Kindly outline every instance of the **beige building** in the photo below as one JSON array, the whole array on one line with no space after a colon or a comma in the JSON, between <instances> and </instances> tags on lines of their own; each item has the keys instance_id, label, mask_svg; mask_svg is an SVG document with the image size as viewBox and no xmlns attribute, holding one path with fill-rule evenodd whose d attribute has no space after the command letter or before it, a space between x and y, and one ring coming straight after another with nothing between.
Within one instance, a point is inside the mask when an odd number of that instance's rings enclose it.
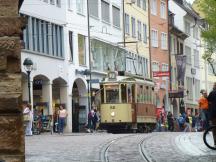
<instances>
[{"instance_id":1,"label":"beige building","mask_svg":"<svg viewBox=\"0 0 216 162\"><path fill-rule=\"evenodd\" d=\"M123 45L128 51L128 53L126 65L126 71L132 74L144 76L144 78L150 78L150 68L149 41L149 29L148 8L148 0L135 0L137 1L129 0L124 0L124 9L125 7L124 16L124 22L125 26L124 31Z\"/></svg>"}]
</instances>

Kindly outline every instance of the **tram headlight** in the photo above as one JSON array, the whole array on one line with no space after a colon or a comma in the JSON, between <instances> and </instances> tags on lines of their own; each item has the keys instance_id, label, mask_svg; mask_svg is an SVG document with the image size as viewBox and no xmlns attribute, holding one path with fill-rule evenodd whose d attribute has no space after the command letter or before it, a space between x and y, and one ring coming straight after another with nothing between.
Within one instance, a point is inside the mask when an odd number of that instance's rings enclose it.
<instances>
[{"instance_id":1,"label":"tram headlight","mask_svg":"<svg viewBox=\"0 0 216 162\"><path fill-rule=\"evenodd\" d=\"M113 118L115 116L115 112L111 112L110 116L111 115Z\"/></svg>"}]
</instances>

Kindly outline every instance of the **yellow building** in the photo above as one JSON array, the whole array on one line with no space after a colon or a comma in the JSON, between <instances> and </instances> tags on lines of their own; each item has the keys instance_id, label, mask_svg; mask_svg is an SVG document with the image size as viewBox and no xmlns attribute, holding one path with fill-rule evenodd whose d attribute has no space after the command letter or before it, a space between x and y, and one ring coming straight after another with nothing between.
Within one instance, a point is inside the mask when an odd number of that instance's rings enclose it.
<instances>
[{"instance_id":1,"label":"yellow building","mask_svg":"<svg viewBox=\"0 0 216 162\"><path fill-rule=\"evenodd\" d=\"M124 22L125 26L124 31L125 35L124 39L125 43L123 43L124 47L128 50L128 53L126 65L126 71L132 74L144 76L144 78L150 78L150 59L151 61L149 54L149 29L148 8L148 0L124 0L124 5L125 11Z\"/></svg>"}]
</instances>

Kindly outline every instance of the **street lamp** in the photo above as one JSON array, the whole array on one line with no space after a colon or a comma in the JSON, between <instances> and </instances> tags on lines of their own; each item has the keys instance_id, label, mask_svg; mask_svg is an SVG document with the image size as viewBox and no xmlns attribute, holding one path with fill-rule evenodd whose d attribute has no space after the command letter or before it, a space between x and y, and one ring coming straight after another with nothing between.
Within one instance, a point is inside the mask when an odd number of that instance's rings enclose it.
<instances>
[{"instance_id":1,"label":"street lamp","mask_svg":"<svg viewBox=\"0 0 216 162\"><path fill-rule=\"evenodd\" d=\"M27 72L28 78L28 84L29 98L29 103L31 103L31 99L30 84L30 74L33 68L33 63L31 59L30 58L26 58L23 63L25 71Z\"/></svg>"}]
</instances>

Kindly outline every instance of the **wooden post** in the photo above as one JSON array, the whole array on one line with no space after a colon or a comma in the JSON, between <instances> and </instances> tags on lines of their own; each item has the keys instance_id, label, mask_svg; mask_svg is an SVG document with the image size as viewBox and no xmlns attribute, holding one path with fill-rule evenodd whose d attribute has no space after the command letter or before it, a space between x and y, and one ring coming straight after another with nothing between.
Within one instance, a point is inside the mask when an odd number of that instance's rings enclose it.
<instances>
[{"instance_id":1,"label":"wooden post","mask_svg":"<svg viewBox=\"0 0 216 162\"><path fill-rule=\"evenodd\" d=\"M18 7L21 1L17 0L0 0L0 62L0 161L9 162L25 162L24 134L23 123L22 115L21 98L22 89L21 88L21 65L20 61L21 55L21 50L20 37L22 33L22 29L26 21L18 16Z\"/></svg>"}]
</instances>

